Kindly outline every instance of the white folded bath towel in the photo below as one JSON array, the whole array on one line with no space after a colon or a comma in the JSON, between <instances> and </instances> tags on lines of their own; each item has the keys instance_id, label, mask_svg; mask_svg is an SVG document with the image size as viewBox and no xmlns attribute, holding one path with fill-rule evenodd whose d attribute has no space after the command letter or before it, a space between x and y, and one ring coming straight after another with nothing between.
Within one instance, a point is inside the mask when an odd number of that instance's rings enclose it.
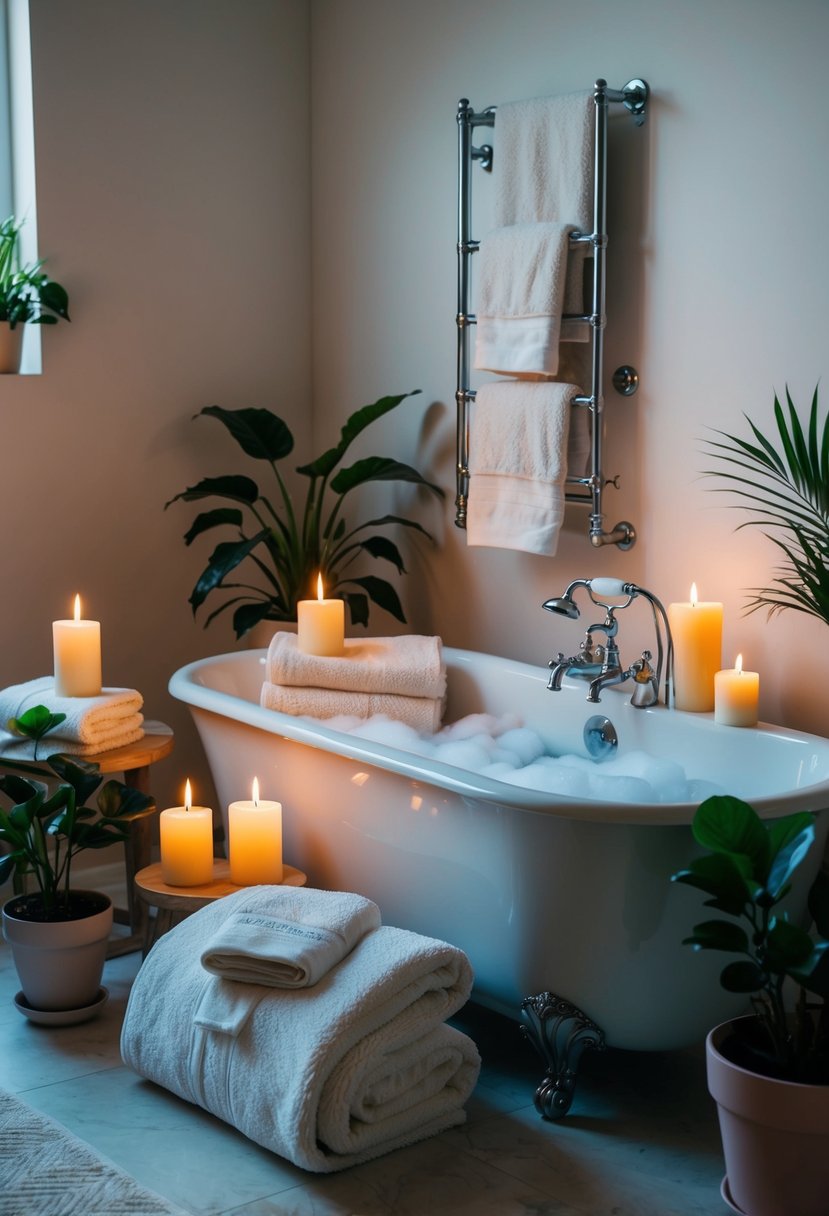
<instances>
[{"instance_id":1,"label":"white folded bath towel","mask_svg":"<svg viewBox=\"0 0 829 1216\"><path fill-rule=\"evenodd\" d=\"M305 716L324 719L345 715L363 719L382 714L394 720L404 722L420 733L433 733L440 728L444 704L443 698L403 696L387 693L372 693L324 688L288 686L264 681L260 696L260 706L295 716Z\"/></svg>"},{"instance_id":2,"label":"white folded bath towel","mask_svg":"<svg viewBox=\"0 0 829 1216\"><path fill-rule=\"evenodd\" d=\"M465 1121L464 1105L474 1086L481 1062L472 1040L442 1023L462 1006L471 991L472 972L466 955L446 943L382 925L364 936L351 953L310 989L284 990L237 984L206 975L199 961L201 952L227 915L254 902L260 892L243 891L217 901L186 919L157 942L138 973L130 995L121 1036L122 1058L134 1071L218 1116L258 1143L309 1171L330 1172L366 1161ZM247 999L247 1017L235 1020L230 1034L196 1022L206 983L218 983Z\"/></svg>"},{"instance_id":3,"label":"white folded bath towel","mask_svg":"<svg viewBox=\"0 0 829 1216\"><path fill-rule=\"evenodd\" d=\"M569 226L582 233L592 233L593 219L595 103L591 92L578 93L499 104L496 118L497 148L493 163L494 224L496 228L550 221ZM568 253L562 308L564 313L581 315L585 312L583 282L585 260L590 246L575 243ZM590 328L583 322L563 321L561 335L563 341L588 341ZM485 257L484 241L478 257Z\"/></svg>"},{"instance_id":4,"label":"white folded bath towel","mask_svg":"<svg viewBox=\"0 0 829 1216\"><path fill-rule=\"evenodd\" d=\"M377 928L381 922L379 909L375 903L355 893L319 891L311 888L268 887L269 897L265 902L258 899L256 909L244 905L225 919L202 953L200 962L206 970L223 979L283 988L311 987L347 955L367 932Z\"/></svg>"},{"instance_id":5,"label":"white folded bath towel","mask_svg":"<svg viewBox=\"0 0 829 1216\"><path fill-rule=\"evenodd\" d=\"M560 527L564 516L564 483L566 475L572 397L580 392L577 386L555 382L502 381L483 384L477 393L470 433L470 477L467 522L467 542L472 545L510 548L550 556L556 552Z\"/></svg>"},{"instance_id":6,"label":"white folded bath towel","mask_svg":"<svg viewBox=\"0 0 829 1216\"><path fill-rule=\"evenodd\" d=\"M58 697L54 690L54 677L46 676L0 690L0 754L18 758L31 757L33 749L31 741L12 734L4 728L9 719L20 717L27 710L39 704L45 705L51 712L66 714L65 720L43 738L38 747L39 756L62 752L85 756L127 745L143 737L143 698L137 690L122 688L104 688L98 697Z\"/></svg>"},{"instance_id":7,"label":"white folded bath towel","mask_svg":"<svg viewBox=\"0 0 829 1216\"><path fill-rule=\"evenodd\" d=\"M530 373L554 375L558 370L565 288L572 225L554 222L518 224L495 230L482 239L479 255L480 269L476 311L475 368L502 373Z\"/></svg>"},{"instance_id":8,"label":"white folded bath towel","mask_svg":"<svg viewBox=\"0 0 829 1216\"><path fill-rule=\"evenodd\" d=\"M360 639L346 638L342 656L330 657L307 654L299 650L296 635L277 631L271 640L266 661L266 680L275 684L371 693L391 694L422 698L442 698L446 690L446 669L441 639L435 636L409 635Z\"/></svg>"}]
</instances>

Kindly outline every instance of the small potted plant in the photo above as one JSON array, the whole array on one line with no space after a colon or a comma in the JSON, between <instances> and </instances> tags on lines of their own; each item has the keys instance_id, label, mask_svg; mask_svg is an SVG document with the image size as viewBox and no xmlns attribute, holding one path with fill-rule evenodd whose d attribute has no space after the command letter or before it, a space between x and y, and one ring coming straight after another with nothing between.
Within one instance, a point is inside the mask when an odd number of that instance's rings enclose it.
<instances>
[{"instance_id":1,"label":"small potted plant","mask_svg":"<svg viewBox=\"0 0 829 1216\"><path fill-rule=\"evenodd\" d=\"M113 779L100 788L102 777L96 764L54 753L44 762L1 758L0 792L9 805L0 805L0 843L7 851L0 858L0 884L13 877L15 894L3 905L3 934L11 947L25 1002L23 1012L72 1011L80 1021L85 1011L96 1004L114 912L108 895L71 886L72 859L85 849L101 849L128 838L127 822L154 809L152 798ZM39 741L66 717L37 705L8 726L35 741L35 758ZM97 790L96 807L86 804Z\"/></svg>"},{"instance_id":2,"label":"small potted plant","mask_svg":"<svg viewBox=\"0 0 829 1216\"><path fill-rule=\"evenodd\" d=\"M27 324L54 325L61 319L70 320L68 309L68 295L64 287L50 278L42 269L44 263L42 259L27 266L21 265L19 251L19 234L23 224L10 216L0 226L0 373L19 372L22 345L23 327Z\"/></svg>"},{"instance_id":3,"label":"small potted plant","mask_svg":"<svg viewBox=\"0 0 829 1216\"><path fill-rule=\"evenodd\" d=\"M715 796L702 803L693 819L693 837L707 851L673 876L673 881L695 887L710 897L704 903L726 917L699 922L685 942L697 950L715 949L739 956L725 966L719 979L726 990L749 998L754 1012L713 1029L705 1040L709 1090L717 1103L726 1167L723 1196L737 1210L755 1216L826 1216L829 1190L829 873L818 868L808 891L808 910L816 926L812 934L789 918L784 902L792 890L799 867L815 872L815 815L801 812L767 822L761 820L751 806L732 796Z\"/></svg>"},{"instance_id":4,"label":"small potted plant","mask_svg":"<svg viewBox=\"0 0 829 1216\"><path fill-rule=\"evenodd\" d=\"M235 636L239 639L261 621L296 622L297 601L314 595L317 575L321 573L326 596L345 599L352 624L367 625L370 600L402 622L406 621L396 589L384 578L351 572L352 562L363 556L390 562L400 574L406 572L399 549L387 535L368 530L399 525L433 538L419 523L396 514L386 514L355 525L346 521L344 503L353 490L373 482L405 482L421 486L442 498L443 490L426 480L415 468L386 456L369 456L341 468L346 451L366 427L398 406L409 394L385 397L354 412L344 425L337 444L295 471L308 481L303 501L294 503L278 464L294 450L294 437L283 419L263 408L228 410L213 404L196 414L217 419L248 457L263 463L273 478L274 497L248 476L237 474L206 478L178 494L168 502L219 499L228 504L198 514L184 538L188 546L200 535L218 528L230 528L235 536L218 544L189 596L194 615L212 593L220 589L235 592L208 615L205 626L232 606ZM251 583L236 571L247 561L246 570L258 572L259 582Z\"/></svg>"}]
</instances>

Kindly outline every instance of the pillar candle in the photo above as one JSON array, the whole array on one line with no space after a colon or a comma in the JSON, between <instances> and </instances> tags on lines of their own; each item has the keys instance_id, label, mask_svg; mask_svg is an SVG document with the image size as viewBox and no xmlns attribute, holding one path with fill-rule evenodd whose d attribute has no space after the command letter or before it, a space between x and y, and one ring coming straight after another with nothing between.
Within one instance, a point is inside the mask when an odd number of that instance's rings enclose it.
<instances>
[{"instance_id":1,"label":"pillar candle","mask_svg":"<svg viewBox=\"0 0 829 1216\"><path fill-rule=\"evenodd\" d=\"M724 669L715 674L715 722L731 726L744 727L756 726L758 719L759 691L759 673L742 670L742 655L738 655L734 669Z\"/></svg>"},{"instance_id":2,"label":"pillar candle","mask_svg":"<svg viewBox=\"0 0 829 1216\"><path fill-rule=\"evenodd\" d=\"M283 876L282 847L282 807L278 801L260 800L258 781L254 777L251 800L231 802L228 809L229 855L231 882L240 886L281 883Z\"/></svg>"},{"instance_id":3,"label":"pillar candle","mask_svg":"<svg viewBox=\"0 0 829 1216\"><path fill-rule=\"evenodd\" d=\"M714 678L722 663L722 640L723 606L720 602L698 602L696 585L692 583L690 602L669 604L668 613L674 648L674 671L675 705L677 709L699 712L708 712L714 708Z\"/></svg>"},{"instance_id":4,"label":"pillar candle","mask_svg":"<svg viewBox=\"0 0 829 1216\"><path fill-rule=\"evenodd\" d=\"M53 621L53 636L54 673L55 695L61 697L93 697L101 695L102 678L100 622L81 619L80 597L76 594L74 606L74 619Z\"/></svg>"},{"instance_id":5,"label":"pillar candle","mask_svg":"<svg viewBox=\"0 0 829 1216\"><path fill-rule=\"evenodd\" d=\"M185 887L200 886L211 882L213 878L213 849L212 812L210 808L191 805L191 786L187 780L184 806L169 808L161 812L159 820L162 879L170 886Z\"/></svg>"},{"instance_id":6,"label":"pillar candle","mask_svg":"<svg viewBox=\"0 0 829 1216\"><path fill-rule=\"evenodd\" d=\"M320 573L317 582L317 600L300 600L297 605L297 618L298 622L297 639L298 649L305 653L323 656L341 656L344 648L344 602L340 599L323 599L323 585Z\"/></svg>"}]
</instances>

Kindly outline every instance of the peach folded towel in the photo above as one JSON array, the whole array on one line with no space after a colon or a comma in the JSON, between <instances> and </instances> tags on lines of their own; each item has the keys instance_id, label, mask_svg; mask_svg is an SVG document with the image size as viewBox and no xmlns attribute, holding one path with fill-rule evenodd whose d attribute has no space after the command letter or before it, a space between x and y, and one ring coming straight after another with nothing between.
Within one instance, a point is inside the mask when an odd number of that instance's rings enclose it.
<instances>
[{"instance_id":1,"label":"peach folded towel","mask_svg":"<svg viewBox=\"0 0 829 1216\"><path fill-rule=\"evenodd\" d=\"M380 714L405 723L421 734L433 734L439 729L443 710L443 699L314 687L287 686L264 681L259 701L262 707L295 716L307 716L324 719L346 715L365 719Z\"/></svg>"},{"instance_id":2,"label":"peach folded towel","mask_svg":"<svg viewBox=\"0 0 829 1216\"><path fill-rule=\"evenodd\" d=\"M143 737L143 698L137 690L122 688L104 688L98 697L60 697L55 694L53 677L47 676L9 687L0 692L0 754L20 758L31 758L34 749L31 741L12 734L4 728L10 718L17 718L36 705L45 705L51 712L66 714L65 720L39 742L38 753L43 757L59 752L87 756L125 746Z\"/></svg>"},{"instance_id":3,"label":"peach folded towel","mask_svg":"<svg viewBox=\"0 0 829 1216\"><path fill-rule=\"evenodd\" d=\"M271 640L266 661L266 680L272 684L317 690L324 689L415 698L441 699L446 691L446 671L441 639L433 636L409 635L361 639L345 639L343 656L327 657L307 654L299 650L296 635L278 631Z\"/></svg>"}]
</instances>

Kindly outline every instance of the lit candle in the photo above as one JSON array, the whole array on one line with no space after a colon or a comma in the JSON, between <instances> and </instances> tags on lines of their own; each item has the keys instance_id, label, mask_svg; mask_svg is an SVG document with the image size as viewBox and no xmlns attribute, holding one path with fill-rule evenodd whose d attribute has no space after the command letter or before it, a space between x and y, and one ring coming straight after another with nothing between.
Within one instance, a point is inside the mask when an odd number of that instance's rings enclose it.
<instances>
[{"instance_id":1,"label":"lit candle","mask_svg":"<svg viewBox=\"0 0 829 1216\"><path fill-rule=\"evenodd\" d=\"M213 845L212 812L210 808L191 805L192 800L190 780L185 787L185 806L169 808L161 812L159 819L162 878L170 886L187 887L198 886L210 883L213 878Z\"/></svg>"},{"instance_id":2,"label":"lit candle","mask_svg":"<svg viewBox=\"0 0 829 1216\"><path fill-rule=\"evenodd\" d=\"M252 797L250 801L238 801L230 804L228 810L229 855L231 883L240 886L282 883L283 874L282 849L282 808L279 802L259 799L259 781L254 777L252 785Z\"/></svg>"},{"instance_id":3,"label":"lit candle","mask_svg":"<svg viewBox=\"0 0 829 1216\"><path fill-rule=\"evenodd\" d=\"M62 697L95 697L101 694L102 680L100 622L81 619L80 597L76 594L74 605L74 619L53 621L53 634L54 675L55 695Z\"/></svg>"},{"instance_id":4,"label":"lit candle","mask_svg":"<svg viewBox=\"0 0 829 1216\"><path fill-rule=\"evenodd\" d=\"M759 673L742 670L742 654L737 657L734 669L727 669L717 672L715 678L715 722L730 726L743 727L756 726L758 719L759 691Z\"/></svg>"},{"instance_id":5,"label":"lit candle","mask_svg":"<svg viewBox=\"0 0 829 1216\"><path fill-rule=\"evenodd\" d=\"M298 649L305 653L323 656L341 656L344 648L344 602L340 599L323 599L323 586L320 572L317 581L317 600L300 600L297 605L298 619L297 641Z\"/></svg>"},{"instance_id":6,"label":"lit candle","mask_svg":"<svg viewBox=\"0 0 829 1216\"><path fill-rule=\"evenodd\" d=\"M668 612L674 648L674 671L675 705L677 709L699 712L708 712L714 708L714 678L722 663L722 640L723 604L715 602L698 602L696 584L691 585L690 602L669 604Z\"/></svg>"}]
</instances>

